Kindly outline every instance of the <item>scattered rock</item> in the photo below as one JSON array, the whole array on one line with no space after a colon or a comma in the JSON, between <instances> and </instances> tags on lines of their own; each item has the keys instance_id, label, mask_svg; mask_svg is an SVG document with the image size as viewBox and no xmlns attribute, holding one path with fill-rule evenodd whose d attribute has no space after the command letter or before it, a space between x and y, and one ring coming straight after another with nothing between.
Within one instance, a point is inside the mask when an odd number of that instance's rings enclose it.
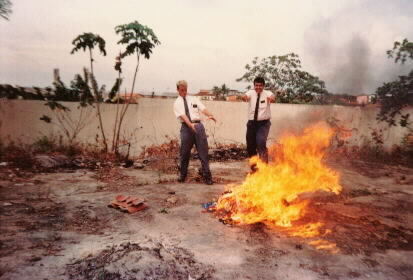
<instances>
[{"instance_id":1,"label":"scattered rock","mask_svg":"<svg viewBox=\"0 0 413 280\"><path fill-rule=\"evenodd\" d=\"M168 198L165 200L169 203L173 204L177 203L178 199L176 196L172 196Z\"/></svg>"},{"instance_id":2,"label":"scattered rock","mask_svg":"<svg viewBox=\"0 0 413 280\"><path fill-rule=\"evenodd\" d=\"M71 162L68 157L67 157L63 155L56 155L52 156L48 155L37 155L33 158L35 162L39 167L49 169L63 167L72 165L71 164Z\"/></svg>"},{"instance_id":3,"label":"scattered rock","mask_svg":"<svg viewBox=\"0 0 413 280\"><path fill-rule=\"evenodd\" d=\"M75 260L74 263L66 266L65 275L70 279L82 280L85 279L183 279L214 279L213 276L215 270L212 266L201 263L197 261L192 253L186 249L174 246L170 246L149 240L142 244L136 243L125 243L105 249L95 254L82 259ZM124 268L119 271L119 267Z\"/></svg>"},{"instance_id":4,"label":"scattered rock","mask_svg":"<svg viewBox=\"0 0 413 280\"><path fill-rule=\"evenodd\" d=\"M160 209L159 213L166 214L168 214L169 213L167 208L163 208L161 209Z\"/></svg>"},{"instance_id":5,"label":"scattered rock","mask_svg":"<svg viewBox=\"0 0 413 280\"><path fill-rule=\"evenodd\" d=\"M32 262L36 262L41 260L43 258L36 256L34 256L30 258L29 261Z\"/></svg>"},{"instance_id":6,"label":"scattered rock","mask_svg":"<svg viewBox=\"0 0 413 280\"><path fill-rule=\"evenodd\" d=\"M135 162L133 165L134 168L137 169L142 169L146 166L141 162Z\"/></svg>"}]
</instances>

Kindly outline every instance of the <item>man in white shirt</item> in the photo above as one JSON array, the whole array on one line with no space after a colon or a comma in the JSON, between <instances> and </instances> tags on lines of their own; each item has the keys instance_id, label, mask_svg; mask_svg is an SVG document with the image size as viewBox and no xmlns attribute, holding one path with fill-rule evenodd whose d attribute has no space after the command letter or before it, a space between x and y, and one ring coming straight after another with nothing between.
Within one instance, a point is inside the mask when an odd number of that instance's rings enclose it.
<instances>
[{"instance_id":1,"label":"man in white shirt","mask_svg":"<svg viewBox=\"0 0 413 280\"><path fill-rule=\"evenodd\" d=\"M271 124L270 120L271 118L271 112L270 108L271 102L275 102L275 95L270 91L264 90L265 84L265 80L261 77L256 77L254 80L254 89L250 90L245 93L244 100L249 101L248 110L248 117L246 139L248 156L251 157L258 154L261 160L268 163L268 151L266 145L266 143Z\"/></svg>"},{"instance_id":2,"label":"man in white shirt","mask_svg":"<svg viewBox=\"0 0 413 280\"><path fill-rule=\"evenodd\" d=\"M174 112L177 119L181 121L182 125L180 131L181 146L180 147L180 176L178 180L180 182L184 182L186 178L192 146L195 144L198 152L202 167L202 175L207 185L213 185L212 177L209 166L208 151L208 144L204 126L201 122L200 113L202 113L215 122L216 120L213 115L207 111L205 106L201 103L197 97L187 95L187 82L183 80L177 82L177 90L179 95L174 104Z\"/></svg>"}]
</instances>

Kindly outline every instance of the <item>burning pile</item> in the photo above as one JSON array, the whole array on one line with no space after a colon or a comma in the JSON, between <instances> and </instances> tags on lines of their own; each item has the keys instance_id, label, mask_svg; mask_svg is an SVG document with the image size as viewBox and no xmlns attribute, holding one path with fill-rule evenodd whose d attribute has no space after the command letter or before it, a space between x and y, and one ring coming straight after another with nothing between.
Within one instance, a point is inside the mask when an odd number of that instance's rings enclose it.
<instances>
[{"instance_id":1,"label":"burning pile","mask_svg":"<svg viewBox=\"0 0 413 280\"><path fill-rule=\"evenodd\" d=\"M334 131L326 125L319 123L304 130L303 134L298 136L290 134L284 135L280 140L279 144L270 148L270 156L276 160L268 165L261 161L256 157L251 158L250 164L256 164L258 170L254 173L248 175L242 185L230 185L230 190L219 198L214 209L217 216L225 222L236 224L250 224L262 222L268 225L289 228L293 227L293 223L306 215L309 201L303 198L302 194L320 191L332 192L338 195L342 188L339 184L339 174L323 164L323 157L333 135ZM291 235L306 236L316 236L322 223L318 222L296 226L297 231Z\"/></svg>"}]
</instances>

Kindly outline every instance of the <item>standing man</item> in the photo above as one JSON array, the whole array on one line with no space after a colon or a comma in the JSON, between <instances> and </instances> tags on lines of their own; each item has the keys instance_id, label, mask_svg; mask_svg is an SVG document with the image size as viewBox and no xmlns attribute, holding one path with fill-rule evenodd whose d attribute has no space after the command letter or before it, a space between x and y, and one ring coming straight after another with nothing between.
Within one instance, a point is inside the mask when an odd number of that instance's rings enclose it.
<instances>
[{"instance_id":1,"label":"standing man","mask_svg":"<svg viewBox=\"0 0 413 280\"><path fill-rule=\"evenodd\" d=\"M248 117L246 139L248 156L251 157L258 154L261 160L268 163L268 151L266 145L266 143L271 124L270 120L271 116L270 104L275 101L275 95L270 91L264 90L265 84L265 80L261 77L256 77L253 82L254 86L254 90L250 90L245 93L244 100L249 101L248 110Z\"/></svg>"},{"instance_id":2,"label":"standing man","mask_svg":"<svg viewBox=\"0 0 413 280\"><path fill-rule=\"evenodd\" d=\"M183 80L177 82L177 90L179 95L174 104L174 112L176 117L182 123L180 131L181 146L180 147L180 176L178 180L180 182L184 182L186 178L192 146L195 144L198 152L202 167L202 175L206 184L211 185L213 184L212 177L209 166L208 153L208 145L207 138L204 127L200 120L200 113L202 113L212 120L216 122L216 120L212 114L206 110L206 107L196 97L187 95L187 82Z\"/></svg>"}]
</instances>

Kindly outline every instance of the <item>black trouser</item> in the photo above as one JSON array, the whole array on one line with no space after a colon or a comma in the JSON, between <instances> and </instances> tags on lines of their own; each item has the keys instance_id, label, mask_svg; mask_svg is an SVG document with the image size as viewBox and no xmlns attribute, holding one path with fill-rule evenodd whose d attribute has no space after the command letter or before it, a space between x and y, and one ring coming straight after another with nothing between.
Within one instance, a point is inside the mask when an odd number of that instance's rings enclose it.
<instances>
[{"instance_id":1,"label":"black trouser","mask_svg":"<svg viewBox=\"0 0 413 280\"><path fill-rule=\"evenodd\" d=\"M202 168L202 174L206 179L211 178L211 174L209 166L208 153L208 145L207 138L204 127L202 123L195 123L195 127L196 133L189 127L184 123L183 123L181 127L180 134L181 141L180 152L180 173L182 177L186 177L192 148L195 143L195 145L201 162Z\"/></svg>"},{"instance_id":2,"label":"black trouser","mask_svg":"<svg viewBox=\"0 0 413 280\"><path fill-rule=\"evenodd\" d=\"M247 131L246 136L247 148L248 156L250 157L254 156L258 154L261 160L268 163L268 151L266 145L266 143L270 128L271 124L270 120L266 120L258 121L249 120L247 123Z\"/></svg>"}]
</instances>

